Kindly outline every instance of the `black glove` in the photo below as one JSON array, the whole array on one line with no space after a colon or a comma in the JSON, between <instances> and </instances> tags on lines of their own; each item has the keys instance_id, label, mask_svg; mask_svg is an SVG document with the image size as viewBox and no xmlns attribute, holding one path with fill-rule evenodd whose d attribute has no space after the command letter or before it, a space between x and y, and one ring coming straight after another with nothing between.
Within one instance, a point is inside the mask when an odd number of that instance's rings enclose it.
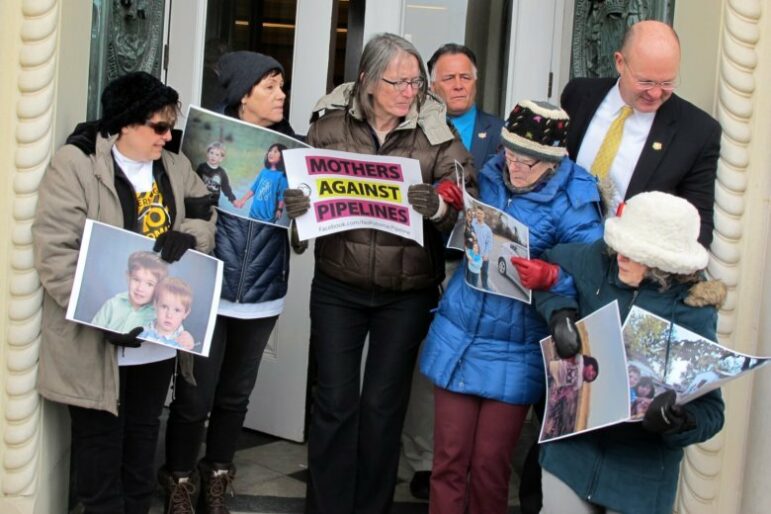
<instances>
[{"instance_id":1,"label":"black glove","mask_svg":"<svg viewBox=\"0 0 771 514\"><path fill-rule=\"evenodd\" d=\"M284 190L284 208L289 218L296 218L306 213L310 207L310 197L306 196L303 191L297 188L289 188Z\"/></svg>"},{"instance_id":2,"label":"black glove","mask_svg":"<svg viewBox=\"0 0 771 514\"><path fill-rule=\"evenodd\" d=\"M695 424L693 420L687 412L682 406L676 404L676 393L672 390L668 390L653 398L643 418L642 423L643 428L649 431L662 434L671 433L676 433L694 428Z\"/></svg>"},{"instance_id":3,"label":"black glove","mask_svg":"<svg viewBox=\"0 0 771 514\"><path fill-rule=\"evenodd\" d=\"M581 340L579 332L575 326L575 322L577 318L577 311L573 309L560 309L553 313L549 321L549 326L552 337L555 344L557 353L560 358L564 359L572 357L581 351Z\"/></svg>"},{"instance_id":4,"label":"black glove","mask_svg":"<svg viewBox=\"0 0 771 514\"><path fill-rule=\"evenodd\" d=\"M415 184L408 187L408 201L415 210L425 218L431 218L436 215L440 207L440 201L439 196L434 187L428 184Z\"/></svg>"},{"instance_id":5,"label":"black glove","mask_svg":"<svg viewBox=\"0 0 771 514\"><path fill-rule=\"evenodd\" d=\"M196 240L193 235L173 230L169 230L158 237L152 250L161 253L161 258L168 263L172 263L178 261L188 249L194 248L196 244Z\"/></svg>"},{"instance_id":6,"label":"black glove","mask_svg":"<svg viewBox=\"0 0 771 514\"><path fill-rule=\"evenodd\" d=\"M217 206L219 198L219 193L213 193L199 197L190 197L184 199L185 211L185 217L192 219L200 219L208 221L211 217L212 211L211 207Z\"/></svg>"},{"instance_id":7,"label":"black glove","mask_svg":"<svg viewBox=\"0 0 771 514\"><path fill-rule=\"evenodd\" d=\"M142 341L138 340L137 336L143 331L143 327L136 327L126 333L118 333L100 329L103 333L106 341L116 346L122 347L137 348L141 345Z\"/></svg>"}]
</instances>

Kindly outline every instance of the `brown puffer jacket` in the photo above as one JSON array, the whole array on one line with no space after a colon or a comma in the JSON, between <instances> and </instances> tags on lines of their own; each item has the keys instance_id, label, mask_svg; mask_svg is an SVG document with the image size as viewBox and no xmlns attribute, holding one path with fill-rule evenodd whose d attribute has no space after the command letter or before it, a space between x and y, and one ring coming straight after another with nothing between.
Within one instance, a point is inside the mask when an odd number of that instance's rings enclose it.
<instances>
[{"instance_id":1,"label":"brown puffer jacket","mask_svg":"<svg viewBox=\"0 0 771 514\"><path fill-rule=\"evenodd\" d=\"M467 189L475 192L472 158L447 122L444 104L430 94L424 99L419 112L415 105L398 127L388 134L382 146L378 147L376 138L355 102L349 104L352 82L340 86L319 101L314 108L314 116L325 111L310 127L307 142L317 149L330 149L365 154L405 157L419 160L423 181L432 184L444 178L455 178L455 160L465 168L467 176ZM442 226L445 218L434 222L424 220L424 247L408 239L384 232L368 229L356 229L317 238L315 244L316 267L321 272L345 283L359 288L398 291L416 290L437 285L444 279L443 240L436 225Z\"/></svg>"}]
</instances>

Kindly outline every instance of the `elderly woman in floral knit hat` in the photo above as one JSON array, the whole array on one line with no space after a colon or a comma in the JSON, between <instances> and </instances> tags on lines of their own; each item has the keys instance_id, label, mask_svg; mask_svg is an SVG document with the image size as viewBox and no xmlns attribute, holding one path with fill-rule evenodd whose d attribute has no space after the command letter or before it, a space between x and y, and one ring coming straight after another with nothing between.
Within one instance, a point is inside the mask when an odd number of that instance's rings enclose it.
<instances>
[{"instance_id":1,"label":"elderly woman in floral knit hat","mask_svg":"<svg viewBox=\"0 0 771 514\"><path fill-rule=\"evenodd\" d=\"M546 324L531 305L505 297L485 293L466 284L462 266L451 280L429 332L420 360L420 369L435 385L435 424L434 459L431 479L430 512L446 514L470 512L492 514L507 512L511 457L529 406L544 395L544 374L538 341L549 333ZM601 237L600 198L594 178L567 157L565 143L569 116L564 111L550 104L522 100L515 106L502 130L503 150L488 161L478 176L480 200L516 218L529 227L530 254L536 257L559 242L591 242Z\"/></svg>"},{"instance_id":2,"label":"elderly woman in floral knit hat","mask_svg":"<svg viewBox=\"0 0 771 514\"><path fill-rule=\"evenodd\" d=\"M698 242L700 219L696 208L685 200L662 192L649 192L636 195L628 201L620 216L606 220L604 239L591 244L560 245L544 253L542 261L532 261L530 267L540 267L540 275L551 277L540 285L550 291L536 293L536 304L540 313L549 320L557 350L563 359L578 353L581 344L572 322L617 299L622 319L636 305L711 340L716 338L717 309L725 296L725 287L718 281L706 281L701 274L708 262L708 253ZM625 423L542 445L540 459L543 470L544 513L587 513L664 514L672 511L678 481L679 467L685 446L710 439L722 428L725 408L717 389L684 405L677 405L674 391L663 392L654 398L640 423ZM560 295L568 283L574 284L578 297Z\"/></svg>"}]
</instances>

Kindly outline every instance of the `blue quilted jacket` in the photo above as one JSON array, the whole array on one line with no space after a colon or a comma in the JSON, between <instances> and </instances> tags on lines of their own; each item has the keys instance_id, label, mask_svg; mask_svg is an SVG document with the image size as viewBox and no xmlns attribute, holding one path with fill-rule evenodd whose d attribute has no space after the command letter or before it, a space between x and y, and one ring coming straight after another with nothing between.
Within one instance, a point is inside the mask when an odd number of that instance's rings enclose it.
<instances>
[{"instance_id":1,"label":"blue quilted jacket","mask_svg":"<svg viewBox=\"0 0 771 514\"><path fill-rule=\"evenodd\" d=\"M429 331L420 359L420 370L437 386L458 393L470 394L514 404L533 404L544 394L544 370L538 343L548 332L547 325L531 305L508 298L479 292L466 285L462 265L452 278ZM535 191L514 195L505 187L502 176L505 165L503 155L499 154L488 161L478 176L480 197L483 202L504 211L529 227L530 258L538 258L542 252L561 242L593 242L602 236L599 195L595 178L566 157L549 181ZM489 273L497 273L493 262Z\"/></svg>"}]
</instances>

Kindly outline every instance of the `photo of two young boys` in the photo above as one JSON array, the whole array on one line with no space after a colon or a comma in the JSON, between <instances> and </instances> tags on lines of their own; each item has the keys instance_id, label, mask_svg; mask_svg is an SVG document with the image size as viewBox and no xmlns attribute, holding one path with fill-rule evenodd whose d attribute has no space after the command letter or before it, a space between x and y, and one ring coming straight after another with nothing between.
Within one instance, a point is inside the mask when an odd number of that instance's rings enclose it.
<instances>
[{"instance_id":1,"label":"photo of two young boys","mask_svg":"<svg viewBox=\"0 0 771 514\"><path fill-rule=\"evenodd\" d=\"M89 222L88 237L84 238L79 265L68 317L79 322L124 334L139 325L144 329L138 338L156 342L182 350L206 356L208 352L219 295L221 264L214 258L192 251L187 251L181 260L172 264L167 263L152 251L154 240L100 223ZM177 311L173 316L173 327L165 326L163 321L159 322L159 309Z\"/></svg>"}]
</instances>

